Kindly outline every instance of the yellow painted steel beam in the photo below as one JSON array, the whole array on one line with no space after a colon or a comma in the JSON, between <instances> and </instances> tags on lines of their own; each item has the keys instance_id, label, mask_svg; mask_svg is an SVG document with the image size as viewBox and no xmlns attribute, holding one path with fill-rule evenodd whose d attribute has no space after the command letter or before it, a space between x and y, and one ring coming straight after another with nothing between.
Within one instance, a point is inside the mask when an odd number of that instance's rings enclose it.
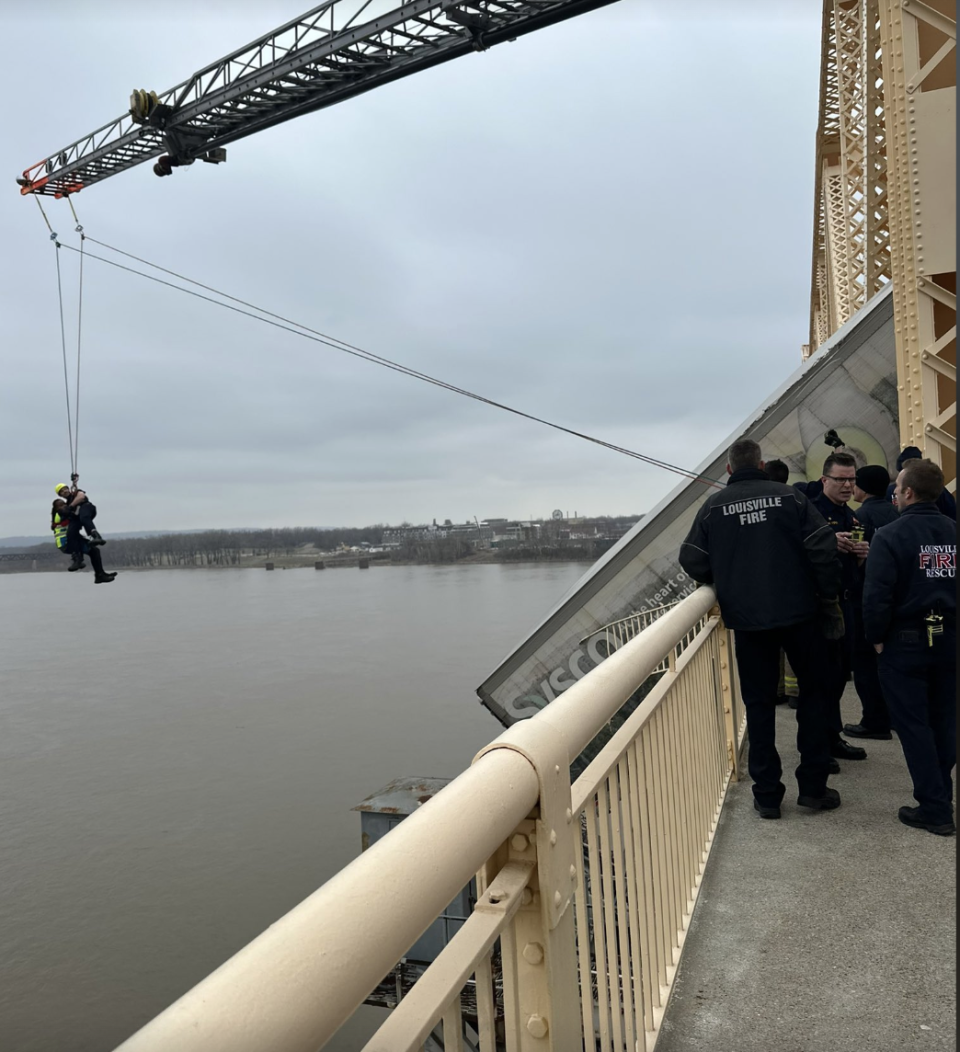
<instances>
[{"instance_id":1,"label":"yellow painted steel beam","mask_svg":"<svg viewBox=\"0 0 960 1052\"><path fill-rule=\"evenodd\" d=\"M878 0L825 0L823 11L819 113L817 135L810 329L803 356L808 357L891 279L887 206L887 165L882 83Z\"/></svg>"},{"instance_id":2,"label":"yellow painted steel beam","mask_svg":"<svg viewBox=\"0 0 960 1052\"><path fill-rule=\"evenodd\" d=\"M956 0L824 0L821 48L821 75L817 137L810 326L805 359L891 280L894 286L901 443L916 446L943 468L949 489L956 490L956 164L955 147L956 67Z\"/></svg>"},{"instance_id":3,"label":"yellow painted steel beam","mask_svg":"<svg viewBox=\"0 0 960 1052\"><path fill-rule=\"evenodd\" d=\"M889 204L894 290L894 310L897 350L901 442L920 447L925 455L941 465L949 488L956 491L956 4L950 0L879 0L890 171Z\"/></svg>"}]
</instances>

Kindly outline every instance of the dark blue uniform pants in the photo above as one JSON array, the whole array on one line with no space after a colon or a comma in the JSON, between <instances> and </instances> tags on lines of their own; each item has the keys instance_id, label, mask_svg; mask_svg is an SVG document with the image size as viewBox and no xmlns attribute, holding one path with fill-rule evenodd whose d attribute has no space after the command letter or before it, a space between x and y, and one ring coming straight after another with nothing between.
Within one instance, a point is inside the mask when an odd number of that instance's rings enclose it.
<instances>
[{"instance_id":1,"label":"dark blue uniform pants","mask_svg":"<svg viewBox=\"0 0 960 1052\"><path fill-rule=\"evenodd\" d=\"M956 762L956 653L952 627L929 648L923 630L893 632L885 643L878 662L879 674L893 729L897 732L914 786L914 794L922 816L931 823L946 824L953 821L952 806L953 791L952 770Z\"/></svg>"},{"instance_id":2,"label":"dark blue uniform pants","mask_svg":"<svg viewBox=\"0 0 960 1052\"><path fill-rule=\"evenodd\" d=\"M856 603L853 609L854 621L853 672L854 684L862 706L861 726L879 732L890 732L890 719L885 702L878 673L877 655L872 645L866 640L863 628L862 609L860 604Z\"/></svg>"},{"instance_id":3,"label":"dark blue uniform pants","mask_svg":"<svg viewBox=\"0 0 960 1052\"><path fill-rule=\"evenodd\" d=\"M818 621L812 620L783 628L760 631L735 631L736 653L741 690L746 712L749 741L748 765L756 801L764 806L779 806L786 790L781 780L782 767L775 741L776 711L780 648L784 650L798 680L797 739L800 761L796 774L800 795L823 796L828 775L830 734L827 717L826 645Z\"/></svg>"},{"instance_id":4,"label":"dark blue uniform pants","mask_svg":"<svg viewBox=\"0 0 960 1052\"><path fill-rule=\"evenodd\" d=\"M845 623L845 633L843 639L827 642L827 696L828 718L833 740L841 736L843 724L840 703L847 683L852 675L856 691L861 702L863 713L861 720L863 726L875 731L890 731L890 722L877 672L876 653L864 636L861 604L857 598L850 598L840 601Z\"/></svg>"},{"instance_id":5,"label":"dark blue uniform pants","mask_svg":"<svg viewBox=\"0 0 960 1052\"><path fill-rule=\"evenodd\" d=\"M95 528L95 518L97 511L96 506L88 501L76 506L74 514L69 517L67 539L63 550L71 554L84 552L84 541L81 535L81 528L89 535Z\"/></svg>"}]
</instances>

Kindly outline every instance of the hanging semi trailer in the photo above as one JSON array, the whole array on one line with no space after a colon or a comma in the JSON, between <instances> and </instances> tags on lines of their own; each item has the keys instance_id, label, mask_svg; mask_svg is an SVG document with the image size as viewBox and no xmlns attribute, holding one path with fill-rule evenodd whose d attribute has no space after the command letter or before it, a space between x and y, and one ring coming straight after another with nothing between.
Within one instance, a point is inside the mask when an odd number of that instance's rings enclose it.
<instances>
[{"instance_id":1,"label":"hanging semi trailer","mask_svg":"<svg viewBox=\"0 0 960 1052\"><path fill-rule=\"evenodd\" d=\"M476 690L482 702L506 726L535 714L603 660L622 638L607 626L633 620L640 626L645 615L690 593L697 585L682 572L676 555L702 501L715 489L693 479L681 483L594 565L534 630ZM759 441L766 459L780 458L790 467L790 483L820 477L822 462L831 450L824 442L825 433L834 428L860 464L883 464L893 470L899 450L897 371L892 297L889 285L826 342L805 364L696 469L701 478L725 483L727 449L735 439L747 436Z\"/></svg>"}]
</instances>

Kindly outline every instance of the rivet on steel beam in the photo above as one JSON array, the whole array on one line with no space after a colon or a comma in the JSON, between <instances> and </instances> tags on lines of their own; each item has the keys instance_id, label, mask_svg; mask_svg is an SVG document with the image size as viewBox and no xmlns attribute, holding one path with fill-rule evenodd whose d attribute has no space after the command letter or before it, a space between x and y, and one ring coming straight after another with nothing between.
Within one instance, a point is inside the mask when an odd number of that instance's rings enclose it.
<instances>
[{"instance_id":1,"label":"rivet on steel beam","mask_svg":"<svg viewBox=\"0 0 960 1052\"><path fill-rule=\"evenodd\" d=\"M562 903L562 894L557 890L554 894L554 903L556 907L560 907Z\"/></svg>"},{"instance_id":2,"label":"rivet on steel beam","mask_svg":"<svg viewBox=\"0 0 960 1052\"><path fill-rule=\"evenodd\" d=\"M565 813L567 824L571 823L573 818L572 810L569 808L567 808Z\"/></svg>"},{"instance_id":3,"label":"rivet on steel beam","mask_svg":"<svg viewBox=\"0 0 960 1052\"><path fill-rule=\"evenodd\" d=\"M529 888L523 888L521 896L521 903L524 905L530 905L533 900L533 891Z\"/></svg>"},{"instance_id":4,"label":"rivet on steel beam","mask_svg":"<svg viewBox=\"0 0 960 1052\"><path fill-rule=\"evenodd\" d=\"M572 863L569 868L569 873L571 880L576 880L576 866Z\"/></svg>"},{"instance_id":5,"label":"rivet on steel beam","mask_svg":"<svg viewBox=\"0 0 960 1052\"><path fill-rule=\"evenodd\" d=\"M523 833L516 833L511 839L511 846L515 851L520 852L524 851L529 845L529 840Z\"/></svg>"},{"instance_id":6,"label":"rivet on steel beam","mask_svg":"<svg viewBox=\"0 0 960 1052\"><path fill-rule=\"evenodd\" d=\"M555 773L558 774L559 774L561 769L559 765L555 765Z\"/></svg>"},{"instance_id":7,"label":"rivet on steel beam","mask_svg":"<svg viewBox=\"0 0 960 1052\"><path fill-rule=\"evenodd\" d=\"M549 1028L547 1020L541 1016L536 1014L529 1017L526 1026L529 1033L536 1038L543 1038L547 1035Z\"/></svg>"},{"instance_id":8,"label":"rivet on steel beam","mask_svg":"<svg viewBox=\"0 0 960 1052\"><path fill-rule=\"evenodd\" d=\"M729 690L729 686L727 684L723 684L722 686L722 690L724 691L728 691Z\"/></svg>"},{"instance_id":9,"label":"rivet on steel beam","mask_svg":"<svg viewBox=\"0 0 960 1052\"><path fill-rule=\"evenodd\" d=\"M529 943L524 946L522 954L525 960L532 965L537 965L543 962L544 956L544 952L542 946L538 943Z\"/></svg>"},{"instance_id":10,"label":"rivet on steel beam","mask_svg":"<svg viewBox=\"0 0 960 1052\"><path fill-rule=\"evenodd\" d=\"M558 838L555 830L550 830L549 841L552 846L556 846Z\"/></svg>"}]
</instances>

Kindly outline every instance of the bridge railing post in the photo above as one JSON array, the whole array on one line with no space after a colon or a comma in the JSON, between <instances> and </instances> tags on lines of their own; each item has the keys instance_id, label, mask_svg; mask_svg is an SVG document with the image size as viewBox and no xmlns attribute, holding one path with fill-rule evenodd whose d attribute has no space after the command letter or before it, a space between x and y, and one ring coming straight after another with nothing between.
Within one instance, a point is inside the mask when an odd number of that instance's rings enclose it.
<instances>
[{"instance_id":1,"label":"bridge railing post","mask_svg":"<svg viewBox=\"0 0 960 1052\"><path fill-rule=\"evenodd\" d=\"M508 860L534 862L536 868L521 904L501 938L505 1023L509 1046L520 1052L581 1052L580 1001L573 898L577 883L576 852L581 850L579 821L572 811L567 741L561 731L545 721L517 724L479 755L501 748L519 751L530 761L537 773L540 790L537 810L518 828L507 843Z\"/></svg>"},{"instance_id":2,"label":"bridge railing post","mask_svg":"<svg viewBox=\"0 0 960 1052\"><path fill-rule=\"evenodd\" d=\"M722 622L718 625L719 670L728 759L732 781L740 781L740 753L738 737L739 727L739 711L737 685L733 664L735 660L733 634ZM719 613L719 608L715 608L712 612Z\"/></svg>"}]
</instances>

